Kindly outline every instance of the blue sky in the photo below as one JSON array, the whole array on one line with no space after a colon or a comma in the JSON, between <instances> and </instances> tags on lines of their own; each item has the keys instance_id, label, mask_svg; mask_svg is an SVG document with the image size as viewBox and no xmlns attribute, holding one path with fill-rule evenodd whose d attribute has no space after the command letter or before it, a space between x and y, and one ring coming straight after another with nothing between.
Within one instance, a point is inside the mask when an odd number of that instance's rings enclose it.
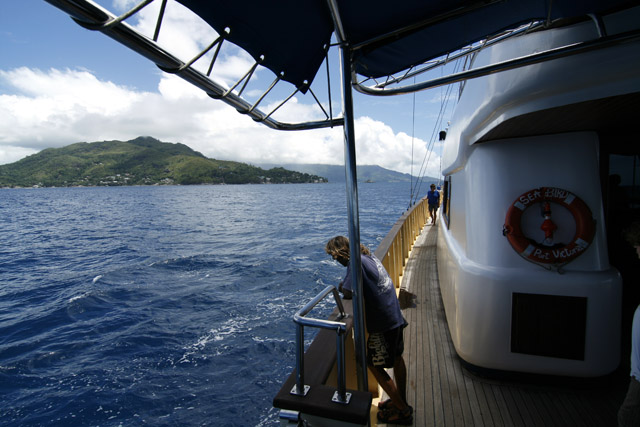
<instances>
[{"instance_id":1,"label":"blue sky","mask_svg":"<svg viewBox=\"0 0 640 427\"><path fill-rule=\"evenodd\" d=\"M343 164L342 129L290 132L275 131L258 124L221 102L213 100L180 79L161 72L154 64L104 35L81 28L61 11L43 0L1 0L0 5L0 164L10 163L48 147L58 147L81 141L126 140L147 134L167 142L182 142L211 158L256 163L310 163ZM435 89L415 94L415 112L413 95L380 98L355 94L357 157L359 164L377 164L389 169L416 174L425 158L430 159L426 174L433 176L439 173L440 148L436 143L431 154L427 152L428 143L442 126L435 125L445 89ZM188 12L170 3L176 20L176 27L187 25L190 29L189 38L173 34L169 23L166 30L171 49L195 50L212 30L191 19ZM230 52L222 65L220 78L229 85L245 72L250 63L247 55ZM289 114L296 119L314 118L307 100L297 99L292 106L277 112L285 118ZM98 0L100 5L118 14L138 2L131 0ZM146 24L155 17L151 10L155 5L149 6L149 15L127 22L144 32ZM261 79L270 82L272 77Z\"/></svg>"}]
</instances>

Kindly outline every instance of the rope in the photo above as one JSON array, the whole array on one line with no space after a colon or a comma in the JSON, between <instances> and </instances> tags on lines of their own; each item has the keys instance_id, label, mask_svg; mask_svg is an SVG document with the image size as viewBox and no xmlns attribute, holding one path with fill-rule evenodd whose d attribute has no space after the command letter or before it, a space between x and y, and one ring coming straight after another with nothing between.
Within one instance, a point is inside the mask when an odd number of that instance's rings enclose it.
<instances>
[{"instance_id":1,"label":"rope","mask_svg":"<svg viewBox=\"0 0 640 427\"><path fill-rule=\"evenodd\" d=\"M416 183L416 189L412 193L416 199L411 202L413 203L417 202L417 198L424 178L423 173L426 173L426 169L435 145L435 135L437 129L441 128L443 117L450 98L450 95L454 85L447 85L446 93L445 97L441 100L441 104L436 123L433 129L431 137L427 146L427 150L419 171ZM454 69L454 73L459 71L461 61L457 60ZM440 175L441 173L441 161L440 163ZM440 182L440 177L437 178Z\"/></svg>"},{"instance_id":2,"label":"rope","mask_svg":"<svg viewBox=\"0 0 640 427\"><path fill-rule=\"evenodd\" d=\"M412 202L414 198L413 187L413 166L414 158L413 160L414 150L414 144L415 122L415 110L416 92L413 92L412 120L412 124L411 151L411 162L410 185L410 194L409 205L407 209L410 209L414 202ZM414 85L415 83L415 76L414 78Z\"/></svg>"}]
</instances>

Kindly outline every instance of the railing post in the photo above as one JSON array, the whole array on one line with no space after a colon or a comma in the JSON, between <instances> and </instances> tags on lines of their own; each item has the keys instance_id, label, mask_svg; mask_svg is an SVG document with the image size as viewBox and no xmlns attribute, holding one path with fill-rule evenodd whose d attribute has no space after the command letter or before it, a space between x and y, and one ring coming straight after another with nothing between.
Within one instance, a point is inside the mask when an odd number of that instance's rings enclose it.
<instances>
[{"instance_id":1,"label":"railing post","mask_svg":"<svg viewBox=\"0 0 640 427\"><path fill-rule=\"evenodd\" d=\"M304 382L304 328L302 324L296 323L296 367L297 373L295 390L292 391L292 394L303 396L306 394Z\"/></svg>"},{"instance_id":2,"label":"railing post","mask_svg":"<svg viewBox=\"0 0 640 427\"><path fill-rule=\"evenodd\" d=\"M336 341L337 353L337 360L338 388L335 400L341 403L348 403L349 399L348 397L348 393L346 393L346 383L345 360L345 331L338 330Z\"/></svg>"}]
</instances>

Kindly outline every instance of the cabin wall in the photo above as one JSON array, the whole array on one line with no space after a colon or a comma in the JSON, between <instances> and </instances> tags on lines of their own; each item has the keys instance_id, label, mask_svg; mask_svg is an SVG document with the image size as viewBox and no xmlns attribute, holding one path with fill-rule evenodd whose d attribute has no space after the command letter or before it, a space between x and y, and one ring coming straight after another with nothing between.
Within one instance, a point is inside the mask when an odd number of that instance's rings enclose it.
<instances>
[{"instance_id":1,"label":"cabin wall","mask_svg":"<svg viewBox=\"0 0 640 427\"><path fill-rule=\"evenodd\" d=\"M475 146L464 169L466 191L464 205L466 214L466 255L469 260L486 266L501 267L514 267L532 270L541 268L516 254L502 233L507 211L513 202L525 192L540 187L556 187L570 191L584 201L589 207L596 222L596 235L590 247L578 258L566 266L564 270L601 271L609 269L598 159L598 139L595 133L582 132L486 142ZM552 212L552 218L558 227L556 231L557 241L568 243L575 235L575 225L572 217L566 209L559 207ZM543 218L540 211L526 211L524 218L529 220L530 224L522 224L532 232L526 234L540 242L544 239L544 233L539 228Z\"/></svg>"},{"instance_id":2,"label":"cabin wall","mask_svg":"<svg viewBox=\"0 0 640 427\"><path fill-rule=\"evenodd\" d=\"M457 107L442 155L442 168L445 175L454 173L464 167L471 152L471 147L493 129L514 118L534 112L592 100L626 94L640 87L640 42L636 41L603 49L502 72L467 81ZM498 62L554 48L597 38L597 28L591 20L574 25L525 34L483 49L475 58L471 68L477 68ZM640 6L603 17L608 35L612 35L640 28ZM545 123L534 123L539 127L544 127ZM594 129L590 125L585 129Z\"/></svg>"},{"instance_id":3,"label":"cabin wall","mask_svg":"<svg viewBox=\"0 0 640 427\"><path fill-rule=\"evenodd\" d=\"M602 204L598 157L598 136L590 131L485 142L474 145L463 168L451 175L452 183L450 221L441 225L439 232L438 263L443 300L452 338L458 354L469 363L486 368L560 375L595 376L611 372L618 364L621 286L619 273L609 266ZM513 250L502 231L508 208L522 193L543 186L561 188L572 192L588 205L597 224L595 238L587 250L577 259L563 267L563 274L548 270L523 258ZM552 299L571 298L584 304L584 357L580 360L524 353L512 344L521 338L513 334L515 299L519 296L532 294ZM559 234L573 236L575 228L571 214L555 207L552 217L558 226ZM533 210L527 220L535 231L542 221L540 213Z\"/></svg>"},{"instance_id":4,"label":"cabin wall","mask_svg":"<svg viewBox=\"0 0 640 427\"><path fill-rule=\"evenodd\" d=\"M438 239L438 267L441 290L450 332L457 352L468 363L485 368L511 371L588 377L609 374L619 363L622 281L619 271L609 265L602 188L599 154L599 135L620 135L620 127L635 120L640 82L640 41L633 40L578 54L502 72L467 81L451 122L442 156L442 172L451 182L449 221L441 221ZM543 186L560 188L571 192L587 204L596 223L595 237L584 253L557 271L526 260L514 250L502 232L508 208L524 193ZM575 24L530 32L485 48L475 56L471 69L513 58L599 38L595 21L586 20ZM607 36L639 28L640 6L603 17ZM569 243L577 229L572 214L563 206L552 206L552 219L559 229L553 235L555 243ZM543 239L541 210L539 206L524 211L521 222L526 236L539 242Z\"/></svg>"}]
</instances>

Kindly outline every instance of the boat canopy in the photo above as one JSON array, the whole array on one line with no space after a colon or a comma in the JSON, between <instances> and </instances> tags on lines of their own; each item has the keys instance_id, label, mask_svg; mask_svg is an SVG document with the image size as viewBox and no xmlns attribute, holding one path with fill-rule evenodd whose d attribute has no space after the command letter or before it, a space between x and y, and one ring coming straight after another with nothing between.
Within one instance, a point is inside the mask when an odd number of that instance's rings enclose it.
<instances>
[{"instance_id":1,"label":"boat canopy","mask_svg":"<svg viewBox=\"0 0 640 427\"><path fill-rule=\"evenodd\" d=\"M379 0L281 0L268 2L261 0L175 0L210 25L217 34L208 46L194 57L182 57L186 52L173 52L159 36L165 13L169 14L168 0L142 0L130 10L120 15L113 13L91 0L45 0L67 13L82 26L92 30L100 31L156 63L164 71L176 74L216 99L220 99L256 121L279 130L297 130L339 126L344 123L344 117L334 117L329 60L331 47L338 46L347 54L340 56L346 65L340 72L351 74L349 84L362 93L374 95L396 95L434 87L583 51L612 42L601 19L603 15L640 4L640 0L400 0L390 3ZM482 70L467 70L428 81L427 72L455 59L465 57L492 43L511 36L575 19L592 19L598 27L600 36L595 40L551 52L541 52ZM236 84L227 85L214 77L212 71L223 44L236 46L247 52L256 62ZM310 94L320 113L301 122L283 122L273 114L297 94ZM128 25L126 21L151 4L160 5L154 34L143 34L139 28ZM271 85L245 90L255 79L256 69L269 69L276 77ZM314 87L328 87L326 99L311 87L314 80L323 82ZM293 85L290 96L282 96L280 83ZM316 78L323 63L327 66L326 80ZM178 30L187 35L194 29L186 25ZM625 37L638 37L638 33L616 37L618 42ZM270 111L261 111L263 105L269 105Z\"/></svg>"},{"instance_id":2,"label":"boat canopy","mask_svg":"<svg viewBox=\"0 0 640 427\"><path fill-rule=\"evenodd\" d=\"M505 30L534 21L550 21L603 13L628 4L628 0L405 0L391 2L379 0L280 0L273 2L258 0L177 0L202 18L221 34L228 32L227 38L244 49L274 73L283 75L283 79L304 90L314 78L323 60L336 25L341 26L345 40L352 53L354 71L365 77L378 78L393 74L457 50L465 46L498 34ZM331 2L338 16L332 19Z\"/></svg>"}]
</instances>

